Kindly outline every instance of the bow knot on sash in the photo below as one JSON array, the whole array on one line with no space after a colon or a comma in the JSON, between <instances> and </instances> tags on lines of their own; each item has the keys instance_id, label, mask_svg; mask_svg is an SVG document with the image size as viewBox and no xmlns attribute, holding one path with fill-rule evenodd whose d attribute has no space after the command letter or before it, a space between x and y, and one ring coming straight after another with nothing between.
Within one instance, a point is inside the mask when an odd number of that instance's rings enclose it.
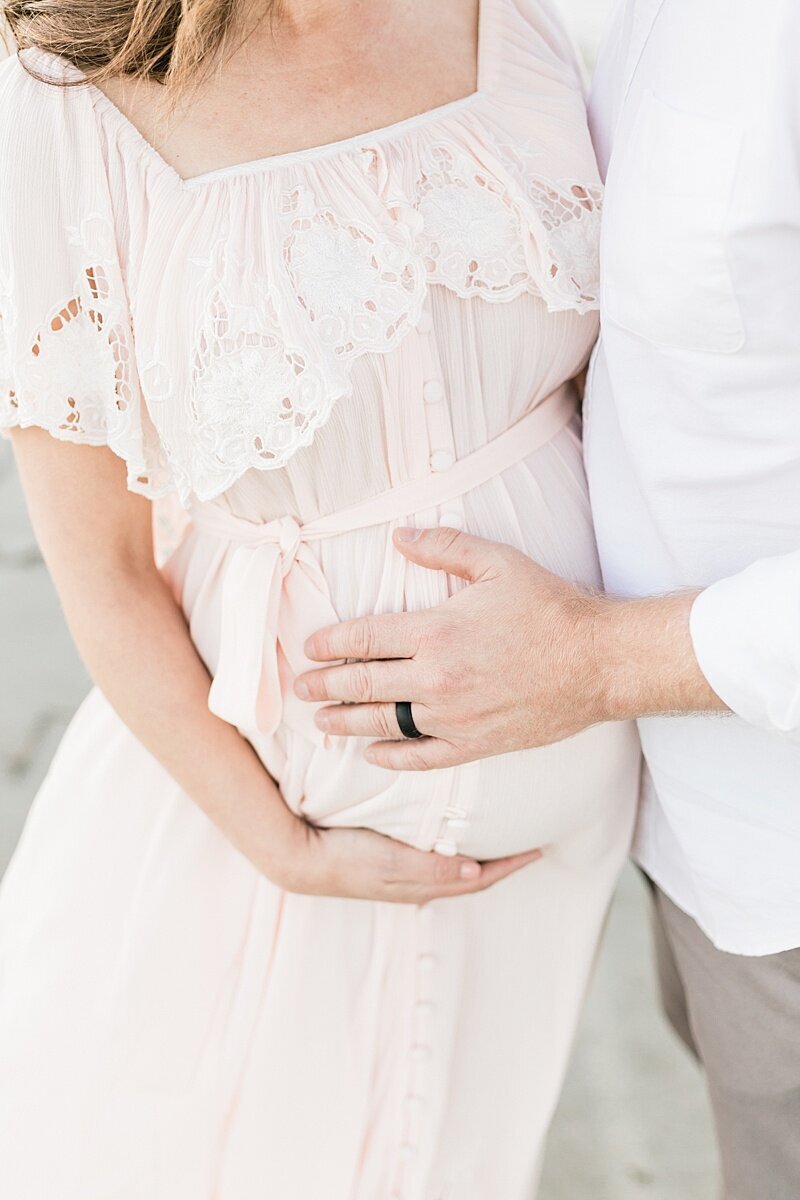
<instances>
[{"instance_id":1,"label":"bow knot on sash","mask_svg":"<svg viewBox=\"0 0 800 1200\"><path fill-rule=\"evenodd\" d=\"M293 689L294 677L317 666L305 656L304 642L320 628L339 622L319 560L309 544L380 524L388 525L455 500L516 464L564 430L575 415L577 400L573 385L567 383L540 402L511 428L443 471L404 483L352 506L302 524L289 515L261 524L236 516L220 502L197 503L190 512L195 529L220 539L222 551L191 616L207 628L219 613L218 660L209 697L210 710L249 735L273 736L281 723L323 747L328 741L313 721L316 705L296 699Z\"/></svg>"},{"instance_id":2,"label":"bow knot on sash","mask_svg":"<svg viewBox=\"0 0 800 1200\"><path fill-rule=\"evenodd\" d=\"M293 566L299 550L301 538L301 527L294 517L286 516L273 523L279 528L278 541L281 553L281 572L284 579Z\"/></svg>"},{"instance_id":3,"label":"bow knot on sash","mask_svg":"<svg viewBox=\"0 0 800 1200\"><path fill-rule=\"evenodd\" d=\"M221 613L218 654L209 700L210 710L246 734L272 736L282 722L320 745L325 739L313 722L315 706L294 697L293 678L316 665L305 656L305 640L320 628L339 621L317 558L304 538L304 528L290 515L259 525L234 516L217 504L195 505L191 518L196 529L216 535L227 543L218 571Z\"/></svg>"}]
</instances>

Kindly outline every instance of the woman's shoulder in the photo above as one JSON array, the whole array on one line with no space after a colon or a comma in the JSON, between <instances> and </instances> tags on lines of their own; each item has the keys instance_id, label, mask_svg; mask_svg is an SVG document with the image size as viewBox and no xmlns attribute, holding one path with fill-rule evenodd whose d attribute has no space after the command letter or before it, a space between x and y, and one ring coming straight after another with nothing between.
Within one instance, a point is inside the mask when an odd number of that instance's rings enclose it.
<instances>
[{"instance_id":1,"label":"woman's shoulder","mask_svg":"<svg viewBox=\"0 0 800 1200\"><path fill-rule=\"evenodd\" d=\"M0 62L0 95L3 101L0 117L5 126L23 115L23 109L14 105L24 105L30 101L55 109L61 107L68 94L76 91L76 86L86 82L82 73L66 59L37 47L26 47L8 56Z\"/></svg>"},{"instance_id":2,"label":"woman's shoulder","mask_svg":"<svg viewBox=\"0 0 800 1200\"><path fill-rule=\"evenodd\" d=\"M575 44L560 14L552 0L482 0L488 10L492 6L499 24L505 27L507 36L500 40L510 60L502 63L506 70L513 69L515 60L520 66L527 68L534 64L546 74L554 73L561 82L582 92L586 86L586 73Z\"/></svg>"},{"instance_id":3,"label":"woman's shoulder","mask_svg":"<svg viewBox=\"0 0 800 1200\"><path fill-rule=\"evenodd\" d=\"M0 175L18 189L23 178L27 187L35 187L41 176L55 176L79 144L89 144L93 121L90 101L80 75L63 60L37 49L26 49L0 62Z\"/></svg>"}]
</instances>

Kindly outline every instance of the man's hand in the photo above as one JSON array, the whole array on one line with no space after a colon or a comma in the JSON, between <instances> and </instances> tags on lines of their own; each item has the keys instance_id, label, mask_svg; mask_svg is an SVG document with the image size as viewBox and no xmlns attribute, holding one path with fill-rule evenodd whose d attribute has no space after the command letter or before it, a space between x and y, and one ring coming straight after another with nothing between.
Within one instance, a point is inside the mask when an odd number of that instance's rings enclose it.
<instances>
[{"instance_id":1,"label":"man's hand","mask_svg":"<svg viewBox=\"0 0 800 1200\"><path fill-rule=\"evenodd\" d=\"M317 724L331 734L380 738L365 752L369 761L390 769L415 770L448 767L487 756L557 742L603 720L626 719L643 713L724 709L701 673L691 647L688 618L694 595L676 595L647 600L619 601L579 588L548 571L514 548L446 529L397 531L394 544L411 561L463 578L470 584L437 608L421 612L365 617L320 631L305 645L309 658L324 663L344 659L363 660L306 673L295 681L301 699L344 702L318 711ZM400 700L412 702L415 725L425 736L420 740L402 741L393 705Z\"/></svg>"}]
</instances>

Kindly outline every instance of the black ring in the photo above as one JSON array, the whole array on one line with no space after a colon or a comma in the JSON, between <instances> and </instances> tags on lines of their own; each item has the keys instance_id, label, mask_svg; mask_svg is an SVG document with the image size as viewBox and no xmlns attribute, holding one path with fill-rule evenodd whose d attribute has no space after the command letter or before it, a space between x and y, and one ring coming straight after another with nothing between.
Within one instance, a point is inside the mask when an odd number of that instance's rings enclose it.
<instances>
[{"instance_id":1,"label":"black ring","mask_svg":"<svg viewBox=\"0 0 800 1200\"><path fill-rule=\"evenodd\" d=\"M407 739L417 739L424 736L418 729L413 719L411 702L396 702L395 706L397 722L403 737Z\"/></svg>"}]
</instances>

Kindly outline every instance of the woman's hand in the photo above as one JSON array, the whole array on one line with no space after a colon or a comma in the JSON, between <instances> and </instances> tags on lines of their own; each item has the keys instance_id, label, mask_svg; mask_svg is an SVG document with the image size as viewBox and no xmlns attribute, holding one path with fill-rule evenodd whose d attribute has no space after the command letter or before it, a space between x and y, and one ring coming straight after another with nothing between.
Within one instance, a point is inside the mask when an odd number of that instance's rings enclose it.
<instances>
[{"instance_id":1,"label":"woman's hand","mask_svg":"<svg viewBox=\"0 0 800 1200\"><path fill-rule=\"evenodd\" d=\"M109 448L60 444L40 429L15 431L14 443L34 525L77 644L91 675L133 734L227 837L264 875L288 890L313 894L415 903L482 890L532 860L531 855L486 864L422 853L371 832L352 830L318 831L293 815L250 744L236 729L208 711L209 674L192 641L183 613L153 561L150 503L127 490L124 465Z\"/></svg>"},{"instance_id":2,"label":"woman's hand","mask_svg":"<svg viewBox=\"0 0 800 1200\"><path fill-rule=\"evenodd\" d=\"M279 865L266 871L274 883L288 891L296 893L400 903L423 904L433 900L480 892L540 858L539 850L482 863L461 856L447 857L432 852L426 853L374 832L360 829L318 829L297 818L280 853Z\"/></svg>"}]
</instances>

